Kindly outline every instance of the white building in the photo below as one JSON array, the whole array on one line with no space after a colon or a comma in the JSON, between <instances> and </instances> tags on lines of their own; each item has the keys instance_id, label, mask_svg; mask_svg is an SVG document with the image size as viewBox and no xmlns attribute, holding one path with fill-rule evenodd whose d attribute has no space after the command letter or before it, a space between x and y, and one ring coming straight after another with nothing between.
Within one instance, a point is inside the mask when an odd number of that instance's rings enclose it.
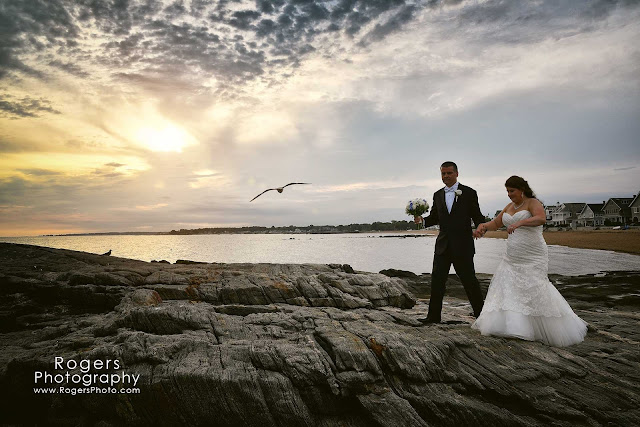
<instances>
[{"instance_id":1,"label":"white building","mask_svg":"<svg viewBox=\"0 0 640 427\"><path fill-rule=\"evenodd\" d=\"M551 221L553 212L559 208L560 207L560 203L558 201L557 204L553 205L546 205L544 206L546 218L547 221Z\"/></svg>"},{"instance_id":2,"label":"white building","mask_svg":"<svg viewBox=\"0 0 640 427\"><path fill-rule=\"evenodd\" d=\"M573 221L577 221L579 213L582 211L586 203L562 203L557 209L552 212L551 217L552 215L551 221L553 225L560 226L566 226L571 225Z\"/></svg>"},{"instance_id":3,"label":"white building","mask_svg":"<svg viewBox=\"0 0 640 427\"><path fill-rule=\"evenodd\" d=\"M640 192L639 192L630 204L631 212L631 222L635 224L636 224L640 223Z\"/></svg>"},{"instance_id":4,"label":"white building","mask_svg":"<svg viewBox=\"0 0 640 427\"><path fill-rule=\"evenodd\" d=\"M630 205L634 198L610 198L603 207L604 215L604 220L608 221L612 224L626 224L631 223L631 210Z\"/></svg>"},{"instance_id":5,"label":"white building","mask_svg":"<svg viewBox=\"0 0 640 427\"><path fill-rule=\"evenodd\" d=\"M604 215L603 208L606 202L599 204L585 204L582 210L578 215L577 222L578 220L578 225L587 226L599 226L604 225Z\"/></svg>"}]
</instances>

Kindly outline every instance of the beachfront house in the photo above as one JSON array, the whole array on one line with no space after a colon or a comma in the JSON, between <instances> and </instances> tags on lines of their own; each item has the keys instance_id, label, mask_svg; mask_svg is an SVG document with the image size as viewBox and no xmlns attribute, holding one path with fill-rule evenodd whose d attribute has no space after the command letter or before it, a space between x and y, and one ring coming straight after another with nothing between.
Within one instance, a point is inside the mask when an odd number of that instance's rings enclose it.
<instances>
[{"instance_id":1,"label":"beachfront house","mask_svg":"<svg viewBox=\"0 0 640 427\"><path fill-rule=\"evenodd\" d=\"M604 219L605 225L623 225L631 223L631 210L630 205L634 198L610 198L605 204L603 209L604 213Z\"/></svg>"},{"instance_id":2,"label":"beachfront house","mask_svg":"<svg viewBox=\"0 0 640 427\"><path fill-rule=\"evenodd\" d=\"M579 213L582 211L586 203L562 203L557 209L552 212L551 217L551 223L556 226L566 226L570 225L575 221L577 222Z\"/></svg>"},{"instance_id":3,"label":"beachfront house","mask_svg":"<svg viewBox=\"0 0 640 427\"><path fill-rule=\"evenodd\" d=\"M634 225L640 223L640 192L638 192L638 193L630 204L631 214L631 221Z\"/></svg>"},{"instance_id":4,"label":"beachfront house","mask_svg":"<svg viewBox=\"0 0 640 427\"><path fill-rule=\"evenodd\" d=\"M554 205L544 205L546 219L548 222L552 221L552 213L560 207L560 203L558 202Z\"/></svg>"},{"instance_id":5,"label":"beachfront house","mask_svg":"<svg viewBox=\"0 0 640 427\"><path fill-rule=\"evenodd\" d=\"M603 208L605 203L604 201L599 204L595 204L587 203L579 214L577 219L578 225L585 226L599 226L604 225L604 215Z\"/></svg>"}]
</instances>

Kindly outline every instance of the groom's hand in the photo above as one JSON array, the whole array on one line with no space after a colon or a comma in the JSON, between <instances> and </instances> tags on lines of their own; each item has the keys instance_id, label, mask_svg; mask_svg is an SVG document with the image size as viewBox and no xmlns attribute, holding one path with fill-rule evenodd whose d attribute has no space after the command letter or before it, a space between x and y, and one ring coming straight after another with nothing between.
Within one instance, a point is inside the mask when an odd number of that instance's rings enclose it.
<instances>
[{"instance_id":1,"label":"groom's hand","mask_svg":"<svg viewBox=\"0 0 640 427\"><path fill-rule=\"evenodd\" d=\"M423 223L423 219L422 216L420 216L416 215L415 217L414 215L414 223L419 224Z\"/></svg>"}]
</instances>

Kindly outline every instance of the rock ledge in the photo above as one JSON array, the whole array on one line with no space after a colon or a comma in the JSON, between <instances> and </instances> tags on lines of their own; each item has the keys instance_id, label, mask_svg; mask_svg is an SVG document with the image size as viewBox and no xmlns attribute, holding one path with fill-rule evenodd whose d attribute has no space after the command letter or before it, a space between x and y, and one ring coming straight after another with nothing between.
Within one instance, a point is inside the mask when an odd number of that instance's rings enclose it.
<instances>
[{"instance_id":1,"label":"rock ledge","mask_svg":"<svg viewBox=\"0 0 640 427\"><path fill-rule=\"evenodd\" d=\"M429 275L413 276L391 271L395 277L354 271L345 265L314 265L149 263L64 250L0 243L0 391L0 421L4 424L116 425L325 426L397 426L458 425L557 426L640 425L640 403L640 272L573 278L552 278L580 316L593 325L584 343L568 348L552 348L539 343L482 336L469 328L468 306L453 280L445 306L445 318L458 323L424 326L416 319L426 314L426 301L413 297L428 289ZM55 372L54 357L70 360L118 360L123 367L113 371L139 375L138 394L35 394L34 371Z\"/></svg>"}]
</instances>

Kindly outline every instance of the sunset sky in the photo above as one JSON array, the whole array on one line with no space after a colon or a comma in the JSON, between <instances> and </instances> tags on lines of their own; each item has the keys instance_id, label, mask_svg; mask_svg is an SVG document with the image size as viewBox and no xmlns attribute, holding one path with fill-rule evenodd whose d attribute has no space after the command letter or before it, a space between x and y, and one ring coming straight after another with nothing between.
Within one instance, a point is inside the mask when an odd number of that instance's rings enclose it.
<instances>
[{"instance_id":1,"label":"sunset sky","mask_svg":"<svg viewBox=\"0 0 640 427\"><path fill-rule=\"evenodd\" d=\"M482 212L491 214L508 203L503 181L513 173L525 177L543 202L600 202L611 197L630 197L640 191L640 2L631 0L521 1L288 0L222 1L191 0L7 0L0 3L0 236L112 231L152 231L221 226L339 224L410 219L403 213L407 199L432 196L442 186L438 166L451 159L460 167L459 181L478 190ZM281 194L272 191L249 203L260 191L294 181L311 182L308 186L291 186Z\"/></svg>"}]
</instances>

